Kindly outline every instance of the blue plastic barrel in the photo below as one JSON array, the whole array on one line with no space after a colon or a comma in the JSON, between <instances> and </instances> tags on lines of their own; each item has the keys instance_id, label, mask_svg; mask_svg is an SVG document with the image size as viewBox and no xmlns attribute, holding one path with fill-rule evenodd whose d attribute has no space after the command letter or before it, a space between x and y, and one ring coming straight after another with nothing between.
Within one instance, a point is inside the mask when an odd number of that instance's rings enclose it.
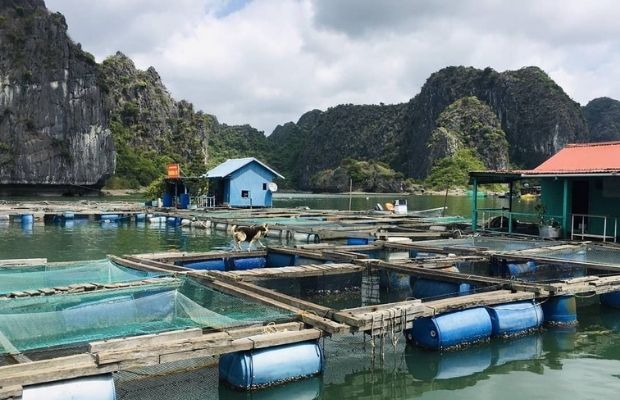
<instances>
[{"instance_id":1,"label":"blue plastic barrel","mask_svg":"<svg viewBox=\"0 0 620 400\"><path fill-rule=\"evenodd\" d=\"M34 218L32 214L23 214L25 215L21 215L21 222L24 226L25 225L33 224L34 220Z\"/></svg>"},{"instance_id":2,"label":"blue plastic barrel","mask_svg":"<svg viewBox=\"0 0 620 400\"><path fill-rule=\"evenodd\" d=\"M600 295L600 300L601 304L607 305L607 306L615 308L620 308L620 291L616 291L612 292L606 293Z\"/></svg>"},{"instance_id":3,"label":"blue plastic barrel","mask_svg":"<svg viewBox=\"0 0 620 400\"><path fill-rule=\"evenodd\" d=\"M267 266L272 267L278 267L293 266L296 264L297 254L292 254L282 253L270 250L269 250L267 254L267 258L266 262Z\"/></svg>"},{"instance_id":4,"label":"blue plastic barrel","mask_svg":"<svg viewBox=\"0 0 620 400\"><path fill-rule=\"evenodd\" d=\"M75 217L75 216L74 212L68 211L67 211L63 213L63 217L65 220L74 219Z\"/></svg>"},{"instance_id":5,"label":"blue plastic barrel","mask_svg":"<svg viewBox=\"0 0 620 400\"><path fill-rule=\"evenodd\" d=\"M182 194L181 193L179 202L180 204L180 208L183 209L188 209L190 204L190 195L188 194Z\"/></svg>"},{"instance_id":6,"label":"blue plastic barrel","mask_svg":"<svg viewBox=\"0 0 620 400\"><path fill-rule=\"evenodd\" d=\"M103 214L99 217L101 221L114 222L119 220L120 218L121 217L117 214Z\"/></svg>"},{"instance_id":7,"label":"blue plastic barrel","mask_svg":"<svg viewBox=\"0 0 620 400\"><path fill-rule=\"evenodd\" d=\"M164 193L162 197L162 203L163 207L172 207L173 203L173 198L171 194L169 193Z\"/></svg>"},{"instance_id":8,"label":"blue plastic barrel","mask_svg":"<svg viewBox=\"0 0 620 400\"><path fill-rule=\"evenodd\" d=\"M365 245L369 244L370 240L369 238L362 238L352 237L348 237L346 240L346 245Z\"/></svg>"},{"instance_id":9,"label":"blue plastic barrel","mask_svg":"<svg viewBox=\"0 0 620 400\"><path fill-rule=\"evenodd\" d=\"M489 339L492 332L492 325L490 317L485 308L478 307L470 309L443 314L438 316L421 318L414 321L413 328L405 331L405 336L408 341L429 349L437 350L452 347L457 345L473 343Z\"/></svg>"},{"instance_id":10,"label":"blue plastic barrel","mask_svg":"<svg viewBox=\"0 0 620 400\"><path fill-rule=\"evenodd\" d=\"M218 270L222 271L226 269L226 266L224 258L218 258L214 259L186 262L182 264L184 267L197 270Z\"/></svg>"},{"instance_id":11,"label":"blue plastic barrel","mask_svg":"<svg viewBox=\"0 0 620 400\"><path fill-rule=\"evenodd\" d=\"M181 221L181 218L171 217L167 217L166 222L169 225L175 226L180 225Z\"/></svg>"},{"instance_id":12,"label":"blue plastic barrel","mask_svg":"<svg viewBox=\"0 0 620 400\"><path fill-rule=\"evenodd\" d=\"M412 282L412 297L419 299L432 298L447 296L456 296L469 293L472 289L472 285L467 283L447 282L423 278L419 278Z\"/></svg>"},{"instance_id":13,"label":"blue plastic barrel","mask_svg":"<svg viewBox=\"0 0 620 400\"><path fill-rule=\"evenodd\" d=\"M542 305L544 319L545 323L553 325L573 325L577 324L576 301L574 296L568 295L564 295L560 296L549 297Z\"/></svg>"},{"instance_id":14,"label":"blue plastic barrel","mask_svg":"<svg viewBox=\"0 0 620 400\"><path fill-rule=\"evenodd\" d=\"M316 400L321 398L323 383L323 378L320 374L309 378L280 385L274 386L251 392L236 390L225 384L218 385L218 398L229 400L272 400L277 399L312 400Z\"/></svg>"},{"instance_id":15,"label":"blue plastic barrel","mask_svg":"<svg viewBox=\"0 0 620 400\"><path fill-rule=\"evenodd\" d=\"M515 339L507 340L499 340L491 342L491 346L493 350L494 356L493 364L498 366L515 361L521 361L539 359L543 353L543 336L540 334L533 334L520 337Z\"/></svg>"},{"instance_id":16,"label":"blue plastic barrel","mask_svg":"<svg viewBox=\"0 0 620 400\"><path fill-rule=\"evenodd\" d=\"M434 379L451 379L469 376L482 372L491 366L493 357L493 353L490 346L475 346L452 352L442 352L430 351L413 346L407 346L405 349L405 361L408 371L414 378L425 381L430 381Z\"/></svg>"},{"instance_id":17,"label":"blue plastic barrel","mask_svg":"<svg viewBox=\"0 0 620 400\"><path fill-rule=\"evenodd\" d=\"M306 342L290 344L261 349L226 354L221 356L219 362L219 375L221 380L236 388L245 390L272 385L312 376L321 373L324 367L324 361L322 351L317 341Z\"/></svg>"},{"instance_id":18,"label":"blue plastic barrel","mask_svg":"<svg viewBox=\"0 0 620 400\"><path fill-rule=\"evenodd\" d=\"M264 268L266 265L266 257L253 257L251 258L233 258L232 261L233 269L238 270L244 270L260 268Z\"/></svg>"},{"instance_id":19,"label":"blue plastic barrel","mask_svg":"<svg viewBox=\"0 0 620 400\"><path fill-rule=\"evenodd\" d=\"M144 213L139 213L135 215L137 223L138 222L142 222L146 220L146 214Z\"/></svg>"},{"instance_id":20,"label":"blue plastic barrel","mask_svg":"<svg viewBox=\"0 0 620 400\"><path fill-rule=\"evenodd\" d=\"M541 306L531 301L520 302L500 305L487 308L492 324L492 335L497 336L506 336L515 335L529 330L538 328L542 325L544 317Z\"/></svg>"},{"instance_id":21,"label":"blue plastic barrel","mask_svg":"<svg viewBox=\"0 0 620 400\"><path fill-rule=\"evenodd\" d=\"M412 277L411 275L385 270L380 275L380 286L389 290L410 290L411 288L410 281Z\"/></svg>"},{"instance_id":22,"label":"blue plastic barrel","mask_svg":"<svg viewBox=\"0 0 620 400\"><path fill-rule=\"evenodd\" d=\"M313 258L298 256L295 260L295 266L307 265L320 264L324 264L326 260Z\"/></svg>"},{"instance_id":23,"label":"blue plastic barrel","mask_svg":"<svg viewBox=\"0 0 620 400\"><path fill-rule=\"evenodd\" d=\"M81 400L116 400L114 380L111 374L85 377L27 386L23 386L22 400L38 400L42 399L51 400L64 400L68 399Z\"/></svg>"},{"instance_id":24,"label":"blue plastic barrel","mask_svg":"<svg viewBox=\"0 0 620 400\"><path fill-rule=\"evenodd\" d=\"M507 263L502 266L502 276L509 277L509 278L522 276L523 275L531 274L535 273L537 269L537 264L533 261L528 261L525 263Z\"/></svg>"}]
</instances>

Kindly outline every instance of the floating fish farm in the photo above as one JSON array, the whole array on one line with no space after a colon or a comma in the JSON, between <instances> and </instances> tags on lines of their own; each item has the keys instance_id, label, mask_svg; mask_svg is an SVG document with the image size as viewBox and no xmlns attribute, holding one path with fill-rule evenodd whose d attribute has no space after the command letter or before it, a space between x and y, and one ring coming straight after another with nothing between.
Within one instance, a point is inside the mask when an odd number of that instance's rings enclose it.
<instances>
[{"instance_id":1,"label":"floating fish farm","mask_svg":"<svg viewBox=\"0 0 620 400\"><path fill-rule=\"evenodd\" d=\"M44 259L0 260L0 399L54 397L56 393L87 399L115 399L113 373L208 358L219 364L219 379L234 390L251 390L308 379L322 373L327 358L320 337L356 334L368 347L368 358L382 360L400 338L407 341L406 351L420 352L422 359L433 352L489 355L462 368L483 369L510 357L511 352L492 358L487 342L494 337L519 345L534 331L576 325L579 321L578 297L598 298L603 304L620 308L620 249L612 245L496 236L462 236L468 228L462 220L326 212L267 210L258 211L236 210L200 214L96 213L84 220L105 225L134 221L227 232L232 225L269 223L269 247L239 251L167 252L108 256L106 260L50 264ZM82 218L78 212L42 216L44 223L61 223ZM34 213L9 217L9 223L36 224ZM437 377L449 377L452 372L435 364ZM412 374L429 374L411 365ZM540 348L534 343L531 352Z\"/></svg>"}]
</instances>

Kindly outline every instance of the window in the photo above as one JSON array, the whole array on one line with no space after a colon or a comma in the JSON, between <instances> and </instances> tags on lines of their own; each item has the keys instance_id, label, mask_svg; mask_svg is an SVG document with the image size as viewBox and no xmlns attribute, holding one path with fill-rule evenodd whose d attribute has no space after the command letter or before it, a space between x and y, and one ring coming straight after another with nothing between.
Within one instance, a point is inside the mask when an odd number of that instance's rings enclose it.
<instances>
[{"instance_id":1,"label":"window","mask_svg":"<svg viewBox=\"0 0 620 400\"><path fill-rule=\"evenodd\" d=\"M267 189L267 183L263 183L262 186L262 188L265 192Z\"/></svg>"},{"instance_id":2,"label":"window","mask_svg":"<svg viewBox=\"0 0 620 400\"><path fill-rule=\"evenodd\" d=\"M242 190L241 193L241 197L244 198L249 198L249 191L247 190Z\"/></svg>"}]
</instances>

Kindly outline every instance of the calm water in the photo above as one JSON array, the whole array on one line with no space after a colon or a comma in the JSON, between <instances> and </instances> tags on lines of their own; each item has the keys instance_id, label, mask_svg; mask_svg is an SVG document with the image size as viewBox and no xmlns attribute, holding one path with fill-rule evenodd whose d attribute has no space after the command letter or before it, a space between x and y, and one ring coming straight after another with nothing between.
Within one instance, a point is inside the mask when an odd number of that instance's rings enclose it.
<instances>
[{"instance_id":1,"label":"calm water","mask_svg":"<svg viewBox=\"0 0 620 400\"><path fill-rule=\"evenodd\" d=\"M581 301L578 311L580 323L576 330L551 330L510 341L494 341L462 351L441 354L422 351L405 345L403 336L397 336L396 350L386 341L385 361L371 363L369 343L364 344L360 335L324 339L327 361L325 373L319 377L251 394L236 393L218 385L216 369L200 370L172 378L140 379L138 383L126 382L119 384L119 398L124 399L334 399L503 399L616 399L620 390L620 311L604 308L590 299ZM224 234L170 227L128 224L101 226L95 223L69 225L37 225L25 230L18 224L0 225L0 258L46 257L51 261L101 259L107 254L120 254L171 250L200 251L231 248L230 239ZM327 209L348 209L349 196L307 196L280 194L275 199L275 207L305 206ZM407 199L410 210L441 207L444 200L443 196L412 196ZM449 215L470 215L471 201L465 197L448 197ZM374 204L394 201L394 197L353 196L352 209L370 209ZM482 207L498 207L504 205L506 200L494 198L478 199ZM515 209L532 210L533 204L516 202Z\"/></svg>"}]
</instances>

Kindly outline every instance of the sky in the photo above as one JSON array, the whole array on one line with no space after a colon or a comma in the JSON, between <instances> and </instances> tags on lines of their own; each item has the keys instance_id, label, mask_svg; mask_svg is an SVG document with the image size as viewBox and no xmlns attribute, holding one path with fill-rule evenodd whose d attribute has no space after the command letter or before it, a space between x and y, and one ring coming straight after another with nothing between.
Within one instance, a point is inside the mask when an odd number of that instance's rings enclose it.
<instances>
[{"instance_id":1,"label":"sky","mask_svg":"<svg viewBox=\"0 0 620 400\"><path fill-rule=\"evenodd\" d=\"M278 124L295 121L305 112L346 103L361 104L392 104L404 102L415 96L431 73L450 65L462 65L483 68L489 66L500 72L532 65L541 67L576 101L584 105L593 98L604 96L620 99L620 2L613 0L221 0L45 0L49 9L65 14L71 37L100 61L120 50L132 59L140 69L155 67L174 97L192 102L197 110L216 115L219 121L229 124L249 124L269 135Z\"/></svg>"}]
</instances>

